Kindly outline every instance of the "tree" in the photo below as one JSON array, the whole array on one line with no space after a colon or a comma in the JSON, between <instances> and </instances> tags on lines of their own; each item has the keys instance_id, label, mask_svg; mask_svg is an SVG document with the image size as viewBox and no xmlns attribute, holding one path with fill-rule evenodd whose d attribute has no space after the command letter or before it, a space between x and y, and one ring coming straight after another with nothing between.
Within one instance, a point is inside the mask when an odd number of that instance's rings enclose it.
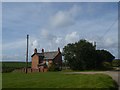
<instances>
[{"instance_id":1,"label":"tree","mask_svg":"<svg viewBox=\"0 0 120 90\"><path fill-rule=\"evenodd\" d=\"M98 57L97 60L97 65L98 67L102 67L102 63L105 62L109 62L110 64L115 57L108 51L106 50L96 50L97 56Z\"/></svg>"},{"instance_id":2,"label":"tree","mask_svg":"<svg viewBox=\"0 0 120 90\"><path fill-rule=\"evenodd\" d=\"M69 44L63 48L64 56L65 60L67 60L71 69L76 70L80 70L91 69L95 68L95 63L96 63L95 59L96 61L95 56L96 52L95 54L95 47L91 44L93 43L89 43L89 42L85 40L81 40L75 43Z\"/></svg>"},{"instance_id":3,"label":"tree","mask_svg":"<svg viewBox=\"0 0 120 90\"><path fill-rule=\"evenodd\" d=\"M96 50L94 45L93 47L93 44L85 40L81 40L75 43L67 44L68 45L64 47L63 50L64 55L64 59L67 60L68 64L69 65L71 69L76 70L85 70L94 69L98 69L99 67L108 66L109 66L107 62L112 62L113 59L115 58L109 51L105 50ZM102 62L106 62L107 63L104 63Z\"/></svg>"}]
</instances>

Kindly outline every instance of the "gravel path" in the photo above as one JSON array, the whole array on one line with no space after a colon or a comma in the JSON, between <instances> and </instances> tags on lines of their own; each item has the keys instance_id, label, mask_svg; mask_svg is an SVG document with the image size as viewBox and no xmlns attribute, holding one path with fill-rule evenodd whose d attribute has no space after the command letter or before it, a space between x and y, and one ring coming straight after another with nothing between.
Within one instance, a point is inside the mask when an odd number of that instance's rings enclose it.
<instances>
[{"instance_id":1,"label":"gravel path","mask_svg":"<svg viewBox=\"0 0 120 90\"><path fill-rule=\"evenodd\" d=\"M97 71L99 72L95 71L97 72L66 72L66 74L98 74L99 73L106 74L112 77L112 79L116 81L119 86L119 90L120 90L120 71Z\"/></svg>"}]
</instances>

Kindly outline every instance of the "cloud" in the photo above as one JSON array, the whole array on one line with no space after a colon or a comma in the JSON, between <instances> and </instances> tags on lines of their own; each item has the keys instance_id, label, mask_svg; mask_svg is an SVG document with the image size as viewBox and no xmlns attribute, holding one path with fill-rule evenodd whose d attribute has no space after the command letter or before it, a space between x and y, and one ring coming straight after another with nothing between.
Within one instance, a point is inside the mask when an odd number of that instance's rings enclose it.
<instances>
[{"instance_id":1,"label":"cloud","mask_svg":"<svg viewBox=\"0 0 120 90\"><path fill-rule=\"evenodd\" d=\"M60 38L57 38L59 37L50 32L50 30L45 29L41 29L41 33L40 37L41 38L42 36L42 40L40 39L39 42L40 43L44 43L40 45L44 45L42 46L41 47L46 48L46 50L55 50L55 48L56 48L58 43L60 42Z\"/></svg>"},{"instance_id":2,"label":"cloud","mask_svg":"<svg viewBox=\"0 0 120 90\"><path fill-rule=\"evenodd\" d=\"M63 48L65 44L66 45L69 43L73 43L79 40L80 39L79 34L78 32L74 31L66 34L62 36L54 35L53 33L49 32L51 30L42 29L41 36L42 38L43 36L44 42L45 43L47 43L43 46L46 48L49 48L49 50L55 50L55 48L59 48L57 47Z\"/></svg>"},{"instance_id":3,"label":"cloud","mask_svg":"<svg viewBox=\"0 0 120 90\"><path fill-rule=\"evenodd\" d=\"M117 48L118 46L118 42L117 37L112 36L114 37L110 36L102 37L102 38L98 36L94 36L93 38L87 38L88 41L92 42L96 42L98 50L99 49L104 49Z\"/></svg>"},{"instance_id":4,"label":"cloud","mask_svg":"<svg viewBox=\"0 0 120 90\"><path fill-rule=\"evenodd\" d=\"M31 56L35 48L38 48L38 51L42 49L44 47L45 51L50 50L57 50L58 47L62 48L69 43L73 43L77 41L81 38L88 39L90 42L95 41L97 42L97 47L110 50L111 49L115 50L117 41L115 36L117 36L116 31L118 26L116 26L112 27L111 31L108 32L108 34L105 34L105 38L99 39L99 36L102 36L113 22L117 15L117 9L112 7L116 6L112 4L107 4L85 3L69 3L71 4L65 3L58 3L60 4L54 3L39 3L41 4L33 3L29 4L23 3L19 4L13 3L9 4L5 3L3 5L3 14L4 12L3 23L3 42L7 42L8 43L3 43L3 53L8 59L8 56L13 56L14 59L15 55L17 52L20 57L24 57L26 53L26 40L18 40L19 36L24 36L24 34L29 33L30 35L30 41L29 52ZM10 51L13 50L13 52ZM110 8L109 10L107 9Z\"/></svg>"},{"instance_id":5,"label":"cloud","mask_svg":"<svg viewBox=\"0 0 120 90\"><path fill-rule=\"evenodd\" d=\"M22 55L14 54L12 55L3 55L2 57L2 61L10 61L8 60L12 61L10 60L15 61L25 61L25 56L23 57Z\"/></svg>"},{"instance_id":6,"label":"cloud","mask_svg":"<svg viewBox=\"0 0 120 90\"><path fill-rule=\"evenodd\" d=\"M62 40L62 38L61 37L57 37L55 41L56 44L60 44Z\"/></svg>"},{"instance_id":7,"label":"cloud","mask_svg":"<svg viewBox=\"0 0 120 90\"><path fill-rule=\"evenodd\" d=\"M106 48L117 48L118 44L118 42L115 38L115 40L111 37L106 37L108 38L104 38L102 41L103 47Z\"/></svg>"},{"instance_id":8,"label":"cloud","mask_svg":"<svg viewBox=\"0 0 120 90\"><path fill-rule=\"evenodd\" d=\"M118 40L113 36L109 36L102 38L98 36L94 36L96 37L89 39L91 38L87 38L88 41L92 43L95 41L97 46L96 45L96 49L100 50L99 49L101 50L104 49L109 51L111 53L117 58L118 58Z\"/></svg>"},{"instance_id":9,"label":"cloud","mask_svg":"<svg viewBox=\"0 0 120 90\"><path fill-rule=\"evenodd\" d=\"M50 33L50 30L44 29L42 29L41 32L41 34L43 38L48 40L51 41L55 39L56 37L56 36Z\"/></svg>"},{"instance_id":10,"label":"cloud","mask_svg":"<svg viewBox=\"0 0 120 90\"><path fill-rule=\"evenodd\" d=\"M62 11L58 11L53 17L51 17L50 21L50 25L55 28L66 27L74 24L75 22L76 16L77 18L78 13L80 10L78 6L74 5L70 8L71 9L64 11L66 10Z\"/></svg>"},{"instance_id":11,"label":"cloud","mask_svg":"<svg viewBox=\"0 0 120 90\"><path fill-rule=\"evenodd\" d=\"M107 46L110 46L114 44L114 42L112 38L106 38L105 40L105 44L103 45Z\"/></svg>"},{"instance_id":12,"label":"cloud","mask_svg":"<svg viewBox=\"0 0 120 90\"><path fill-rule=\"evenodd\" d=\"M46 38L48 37L48 30L46 29L42 29L41 31L41 35Z\"/></svg>"},{"instance_id":13,"label":"cloud","mask_svg":"<svg viewBox=\"0 0 120 90\"><path fill-rule=\"evenodd\" d=\"M12 50L10 49L14 50L12 49L18 49L22 48L26 46L26 40L25 39L23 40L19 40L12 42L7 43L3 43L2 46L3 50Z\"/></svg>"},{"instance_id":14,"label":"cloud","mask_svg":"<svg viewBox=\"0 0 120 90\"><path fill-rule=\"evenodd\" d=\"M32 48L37 48L38 46L38 41L36 40L35 39L32 43Z\"/></svg>"},{"instance_id":15,"label":"cloud","mask_svg":"<svg viewBox=\"0 0 120 90\"><path fill-rule=\"evenodd\" d=\"M77 32L75 31L73 32L72 32L66 35L65 38L66 43L73 43L79 40L79 36Z\"/></svg>"},{"instance_id":16,"label":"cloud","mask_svg":"<svg viewBox=\"0 0 120 90\"><path fill-rule=\"evenodd\" d=\"M2 56L2 60L6 61L7 59L7 61L10 60L18 61L23 60L21 61L25 60L26 54L26 40L25 39L21 39L19 40L15 40L17 41L7 43L3 43L2 48L3 46L2 50L3 54ZM29 53L29 59L32 54L33 54L34 48L38 48L39 46L38 40L36 38L32 37L29 39L29 49L28 47ZM6 52L8 53L5 53Z\"/></svg>"}]
</instances>

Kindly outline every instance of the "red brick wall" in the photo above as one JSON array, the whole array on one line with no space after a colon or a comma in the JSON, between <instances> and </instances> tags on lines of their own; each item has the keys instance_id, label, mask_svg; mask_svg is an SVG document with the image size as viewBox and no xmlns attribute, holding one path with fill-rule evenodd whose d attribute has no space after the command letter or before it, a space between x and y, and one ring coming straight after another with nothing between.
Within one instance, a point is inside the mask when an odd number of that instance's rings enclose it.
<instances>
[{"instance_id":1,"label":"red brick wall","mask_svg":"<svg viewBox=\"0 0 120 90\"><path fill-rule=\"evenodd\" d=\"M56 57L55 56L54 62L59 64L62 65L62 56L60 52Z\"/></svg>"},{"instance_id":2,"label":"red brick wall","mask_svg":"<svg viewBox=\"0 0 120 90\"><path fill-rule=\"evenodd\" d=\"M32 58L32 69L38 69L39 59L40 58L36 55L35 54Z\"/></svg>"}]
</instances>

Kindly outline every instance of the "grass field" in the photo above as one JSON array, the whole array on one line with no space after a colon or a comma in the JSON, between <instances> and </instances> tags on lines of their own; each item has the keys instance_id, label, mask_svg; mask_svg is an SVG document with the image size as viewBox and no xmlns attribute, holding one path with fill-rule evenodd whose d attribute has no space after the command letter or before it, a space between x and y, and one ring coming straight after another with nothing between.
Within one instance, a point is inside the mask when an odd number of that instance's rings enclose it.
<instances>
[{"instance_id":1,"label":"grass field","mask_svg":"<svg viewBox=\"0 0 120 90\"><path fill-rule=\"evenodd\" d=\"M110 90L110 88L116 88L115 83L112 79L112 78L108 76L103 74L87 75L79 74L81 75L72 75L64 74L64 72L54 72L38 73L27 73L29 74L21 73L17 73L13 72L15 73L3 73L2 77L3 83L2 81L3 88L108 88L108 90Z\"/></svg>"},{"instance_id":2,"label":"grass field","mask_svg":"<svg viewBox=\"0 0 120 90\"><path fill-rule=\"evenodd\" d=\"M24 62L2 62L2 67L14 67L19 68L27 66L26 65L26 63ZM31 63L29 61L28 66L31 66Z\"/></svg>"},{"instance_id":3,"label":"grass field","mask_svg":"<svg viewBox=\"0 0 120 90\"><path fill-rule=\"evenodd\" d=\"M25 62L0 62L1 63L2 63L2 72L12 72L13 70L22 68L26 67L26 63ZM29 61L28 66L29 67L31 67L31 63Z\"/></svg>"}]
</instances>

